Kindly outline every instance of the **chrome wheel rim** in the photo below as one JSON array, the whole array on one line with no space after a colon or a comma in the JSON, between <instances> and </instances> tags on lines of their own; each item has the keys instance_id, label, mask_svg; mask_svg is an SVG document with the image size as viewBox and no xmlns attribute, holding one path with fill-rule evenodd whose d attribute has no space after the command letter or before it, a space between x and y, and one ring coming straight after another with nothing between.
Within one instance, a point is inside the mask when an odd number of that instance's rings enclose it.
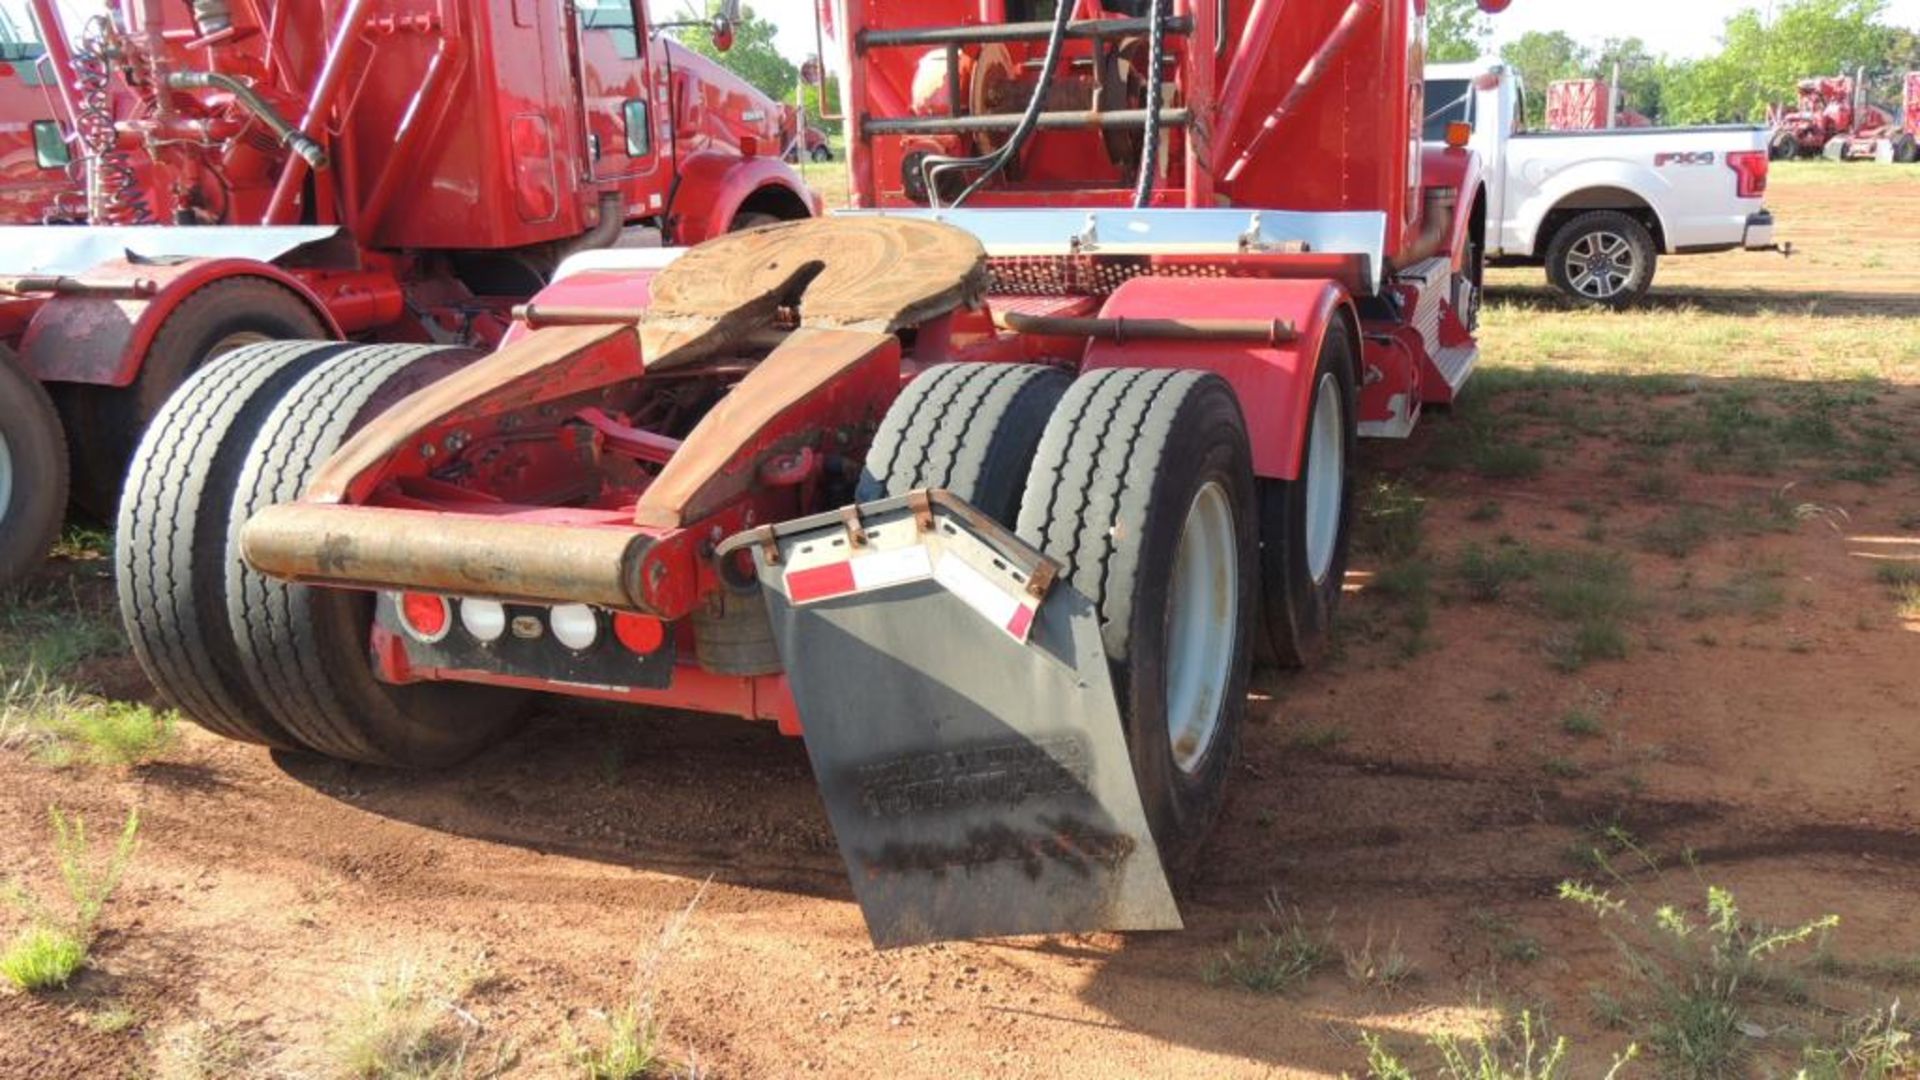
<instances>
[{"instance_id":1,"label":"chrome wheel rim","mask_svg":"<svg viewBox=\"0 0 1920 1080\"><path fill-rule=\"evenodd\" d=\"M4 520L12 506L13 468L10 444L4 432L0 430L0 520Z\"/></svg>"},{"instance_id":2,"label":"chrome wheel rim","mask_svg":"<svg viewBox=\"0 0 1920 1080\"><path fill-rule=\"evenodd\" d=\"M1187 513L1174 562L1169 599L1166 702L1169 742L1175 766L1188 775L1196 772L1208 754L1218 730L1234 654L1239 602L1239 548L1232 504L1225 487L1210 481L1198 491Z\"/></svg>"},{"instance_id":3,"label":"chrome wheel rim","mask_svg":"<svg viewBox=\"0 0 1920 1080\"><path fill-rule=\"evenodd\" d=\"M1602 300L1609 299L1625 291L1637 271L1637 258L1630 242L1622 235L1606 231L1597 231L1582 236L1571 245L1564 260L1570 282L1576 291L1586 297Z\"/></svg>"},{"instance_id":4,"label":"chrome wheel rim","mask_svg":"<svg viewBox=\"0 0 1920 1080\"><path fill-rule=\"evenodd\" d=\"M1345 490L1345 450L1344 417L1337 379L1332 373L1323 375L1315 396L1315 405L1309 437L1306 484L1306 538L1308 575L1316 586L1324 584L1332 569L1339 534Z\"/></svg>"}]
</instances>

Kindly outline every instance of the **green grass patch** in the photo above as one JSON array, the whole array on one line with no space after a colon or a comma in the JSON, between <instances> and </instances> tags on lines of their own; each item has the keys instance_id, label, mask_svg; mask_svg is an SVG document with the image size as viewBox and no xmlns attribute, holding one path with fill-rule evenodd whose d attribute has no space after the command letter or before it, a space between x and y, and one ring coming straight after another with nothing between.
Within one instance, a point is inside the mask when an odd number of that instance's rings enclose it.
<instances>
[{"instance_id":1,"label":"green grass patch","mask_svg":"<svg viewBox=\"0 0 1920 1080\"><path fill-rule=\"evenodd\" d=\"M1435 1080L1573 1080L1574 1074L1570 1060L1570 1045L1565 1037L1552 1035L1543 1019L1525 1009L1516 1017L1504 1016L1495 1028L1467 1037L1436 1035L1427 1040L1427 1049L1437 1060L1432 1069L1418 1070L1404 1063L1400 1054L1388 1048L1383 1039L1369 1032L1362 1035L1368 1051L1368 1076L1374 1080L1415 1080L1425 1077ZM1637 1047L1632 1047L1616 1058L1602 1080L1614 1080L1629 1061L1638 1056Z\"/></svg>"},{"instance_id":2,"label":"green grass patch","mask_svg":"<svg viewBox=\"0 0 1920 1080\"><path fill-rule=\"evenodd\" d=\"M1514 585L1531 579L1534 574L1533 557L1525 548L1508 545L1489 547L1478 544L1472 544L1463 550L1456 564L1455 573L1470 599L1479 602L1493 602L1506 597Z\"/></svg>"},{"instance_id":3,"label":"green grass patch","mask_svg":"<svg viewBox=\"0 0 1920 1080\"><path fill-rule=\"evenodd\" d=\"M35 669L0 684L0 748L25 748L39 761L59 768L79 764L122 767L148 763L170 752L180 740L178 715L137 703L108 701L81 694L68 685L51 680Z\"/></svg>"},{"instance_id":4,"label":"green grass patch","mask_svg":"<svg viewBox=\"0 0 1920 1080\"><path fill-rule=\"evenodd\" d=\"M1316 973L1332 964L1338 955L1327 928L1308 924L1297 910L1287 908L1269 896L1270 919L1256 927L1238 930L1234 938L1203 970L1203 979L1210 985L1229 985L1261 994L1278 994L1294 990Z\"/></svg>"},{"instance_id":5,"label":"green grass patch","mask_svg":"<svg viewBox=\"0 0 1920 1080\"><path fill-rule=\"evenodd\" d=\"M48 812L55 832L55 860L62 888L59 897L50 902L21 882L11 879L4 890L8 902L27 916L27 923L0 952L0 973L26 991L40 991L65 985L86 965L99 921L138 847L139 816L137 810L130 812L113 846L102 856L90 845L84 820L53 808Z\"/></svg>"},{"instance_id":6,"label":"green grass patch","mask_svg":"<svg viewBox=\"0 0 1920 1080\"><path fill-rule=\"evenodd\" d=\"M63 988L86 964L89 953L88 943L68 929L51 925L33 924L20 931L0 952L0 975L21 989L32 992Z\"/></svg>"},{"instance_id":7,"label":"green grass patch","mask_svg":"<svg viewBox=\"0 0 1920 1080\"><path fill-rule=\"evenodd\" d=\"M1712 516L1702 507L1688 506L1661 516L1641 531L1638 539L1643 550L1677 559L1683 559L1693 554L1714 536L1715 528Z\"/></svg>"},{"instance_id":8,"label":"green grass patch","mask_svg":"<svg viewBox=\"0 0 1920 1080\"><path fill-rule=\"evenodd\" d=\"M1368 486L1361 502L1355 529L1354 544L1357 551L1387 563L1405 562L1420 551L1425 541L1426 500L1401 480L1377 480Z\"/></svg>"},{"instance_id":9,"label":"green grass patch","mask_svg":"<svg viewBox=\"0 0 1920 1080\"><path fill-rule=\"evenodd\" d=\"M1561 715L1560 728L1567 735L1582 738L1597 738L1605 732L1601 718L1596 711L1585 707L1576 707Z\"/></svg>"}]
</instances>

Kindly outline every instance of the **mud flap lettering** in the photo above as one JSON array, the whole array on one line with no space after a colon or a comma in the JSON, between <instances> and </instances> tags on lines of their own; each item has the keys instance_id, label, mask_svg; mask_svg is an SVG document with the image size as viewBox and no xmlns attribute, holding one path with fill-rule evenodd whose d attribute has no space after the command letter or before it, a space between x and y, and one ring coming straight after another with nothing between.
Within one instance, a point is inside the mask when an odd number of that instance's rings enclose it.
<instances>
[{"instance_id":1,"label":"mud flap lettering","mask_svg":"<svg viewBox=\"0 0 1920 1080\"><path fill-rule=\"evenodd\" d=\"M1052 578L1053 564L965 504L938 492L863 505L855 517L824 515L741 534L722 549L751 549L825 804L875 945L889 947L944 939L1103 929L1178 929L1180 923L1135 786L1095 612L1087 598Z\"/></svg>"}]
</instances>

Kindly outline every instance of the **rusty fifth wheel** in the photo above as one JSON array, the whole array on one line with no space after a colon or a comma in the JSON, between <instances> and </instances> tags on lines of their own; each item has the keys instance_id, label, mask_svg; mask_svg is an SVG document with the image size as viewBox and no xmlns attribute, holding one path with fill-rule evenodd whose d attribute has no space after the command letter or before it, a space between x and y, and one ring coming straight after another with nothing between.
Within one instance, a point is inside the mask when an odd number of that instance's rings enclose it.
<instances>
[{"instance_id":1,"label":"rusty fifth wheel","mask_svg":"<svg viewBox=\"0 0 1920 1080\"><path fill-rule=\"evenodd\" d=\"M67 457L59 419L42 387L22 369L12 352L0 345L0 589L6 589L37 567L60 530L67 499Z\"/></svg>"}]
</instances>

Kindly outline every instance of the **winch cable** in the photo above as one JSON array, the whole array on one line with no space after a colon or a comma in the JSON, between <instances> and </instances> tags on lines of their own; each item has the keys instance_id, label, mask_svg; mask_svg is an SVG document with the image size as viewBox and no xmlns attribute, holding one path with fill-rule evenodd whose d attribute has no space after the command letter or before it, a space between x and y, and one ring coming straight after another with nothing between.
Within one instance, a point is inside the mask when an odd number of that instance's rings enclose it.
<instances>
[{"instance_id":1,"label":"winch cable","mask_svg":"<svg viewBox=\"0 0 1920 1080\"><path fill-rule=\"evenodd\" d=\"M1018 154L1036 127L1057 68L1066 38L1066 29L1077 6L1077 0L1057 0L1057 6L1038 80L1023 115L1005 143L991 154L970 158L929 157L923 161L929 204L936 209L940 208L938 182L941 173L955 169L983 168L982 172L952 201L951 206L958 207L995 176Z\"/></svg>"},{"instance_id":2,"label":"winch cable","mask_svg":"<svg viewBox=\"0 0 1920 1080\"><path fill-rule=\"evenodd\" d=\"M1149 19L1149 39L1143 141L1139 171L1136 181L1132 204L1133 209L1143 209L1149 205L1156 178L1158 159L1166 13L1167 0L1151 0Z\"/></svg>"}]
</instances>

